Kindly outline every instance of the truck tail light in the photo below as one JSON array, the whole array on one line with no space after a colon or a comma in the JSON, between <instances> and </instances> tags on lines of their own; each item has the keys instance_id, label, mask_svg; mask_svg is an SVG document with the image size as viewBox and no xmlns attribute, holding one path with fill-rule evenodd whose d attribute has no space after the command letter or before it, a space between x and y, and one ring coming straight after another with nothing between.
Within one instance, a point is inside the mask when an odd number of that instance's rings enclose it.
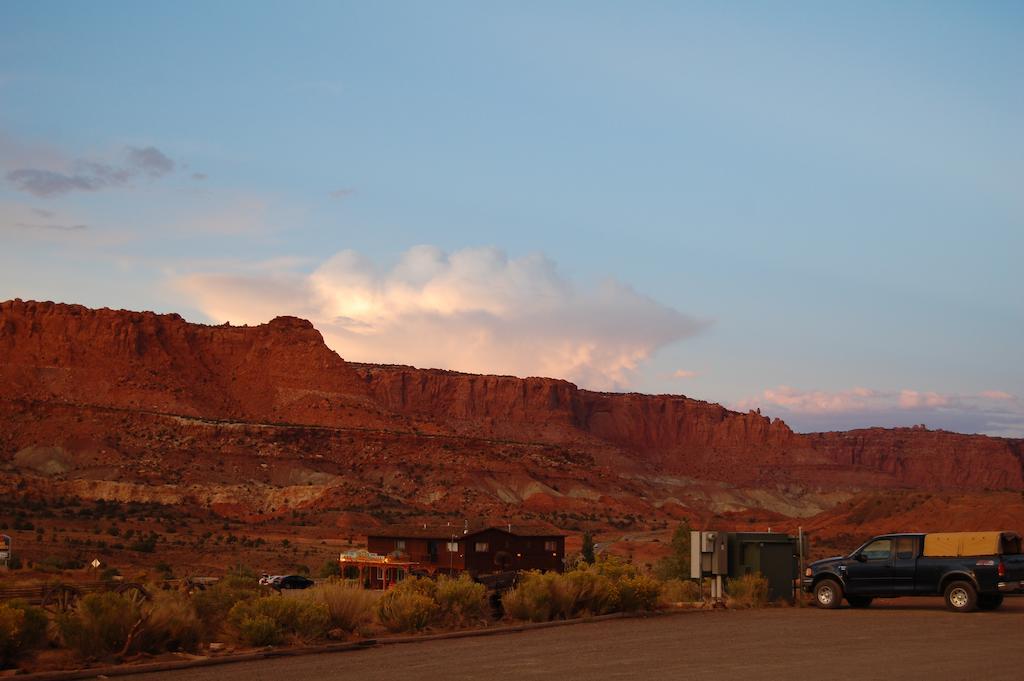
<instances>
[{"instance_id":1,"label":"truck tail light","mask_svg":"<svg viewBox=\"0 0 1024 681\"><path fill-rule=\"evenodd\" d=\"M1006 565L1001 559L998 565L997 572L999 577L1006 577Z\"/></svg>"}]
</instances>

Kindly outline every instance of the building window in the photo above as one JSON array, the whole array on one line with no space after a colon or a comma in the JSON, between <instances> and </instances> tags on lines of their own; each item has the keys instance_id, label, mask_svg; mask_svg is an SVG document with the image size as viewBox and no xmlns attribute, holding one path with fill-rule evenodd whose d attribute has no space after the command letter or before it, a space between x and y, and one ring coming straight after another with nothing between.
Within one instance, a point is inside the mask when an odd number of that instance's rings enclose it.
<instances>
[{"instance_id":1,"label":"building window","mask_svg":"<svg viewBox=\"0 0 1024 681\"><path fill-rule=\"evenodd\" d=\"M544 544L545 551L553 552L557 551L557 541L545 541L545 546Z\"/></svg>"},{"instance_id":2,"label":"building window","mask_svg":"<svg viewBox=\"0 0 1024 681\"><path fill-rule=\"evenodd\" d=\"M475 551L479 553L485 553L489 551L489 544L486 542L475 542Z\"/></svg>"},{"instance_id":3,"label":"building window","mask_svg":"<svg viewBox=\"0 0 1024 681\"><path fill-rule=\"evenodd\" d=\"M458 542L447 542L447 551L453 553L457 553L459 549L458 546Z\"/></svg>"},{"instance_id":4,"label":"building window","mask_svg":"<svg viewBox=\"0 0 1024 681\"><path fill-rule=\"evenodd\" d=\"M395 542L395 550L400 551L404 551L406 548L406 541L398 538Z\"/></svg>"}]
</instances>

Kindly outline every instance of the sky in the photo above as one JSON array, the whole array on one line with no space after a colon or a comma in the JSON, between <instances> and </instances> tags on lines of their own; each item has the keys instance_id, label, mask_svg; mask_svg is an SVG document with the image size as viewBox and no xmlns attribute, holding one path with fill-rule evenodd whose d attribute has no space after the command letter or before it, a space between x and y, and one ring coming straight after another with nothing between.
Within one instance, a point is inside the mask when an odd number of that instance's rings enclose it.
<instances>
[{"instance_id":1,"label":"sky","mask_svg":"<svg viewBox=\"0 0 1024 681\"><path fill-rule=\"evenodd\" d=\"M107 2L77 3L10 0L0 4L0 300L19 298L181 314L193 322L258 324L281 314L309 318L345 359L565 379L595 390L682 394L780 418L801 431L908 425L1024 437L1024 275L1024 4L1013 2L430 2Z\"/></svg>"}]
</instances>

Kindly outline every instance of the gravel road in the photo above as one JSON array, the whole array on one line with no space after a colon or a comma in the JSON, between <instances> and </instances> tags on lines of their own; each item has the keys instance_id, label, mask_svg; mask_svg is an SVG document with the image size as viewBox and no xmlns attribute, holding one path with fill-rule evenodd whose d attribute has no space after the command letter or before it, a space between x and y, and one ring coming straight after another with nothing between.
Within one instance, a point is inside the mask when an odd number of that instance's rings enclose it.
<instances>
[{"instance_id":1,"label":"gravel road","mask_svg":"<svg viewBox=\"0 0 1024 681\"><path fill-rule=\"evenodd\" d=\"M1024 599L1009 599L1002 610L988 613L956 614L945 611L938 599L909 599L879 603L867 610L768 609L764 610L697 612L670 616L607 621L504 635L378 647L366 650L261 661L127 677L141 681L301 681L401 679L440 680L485 679L489 681L657 679L773 680L780 679L871 680L885 678L935 681L957 679L1024 680Z\"/></svg>"}]
</instances>

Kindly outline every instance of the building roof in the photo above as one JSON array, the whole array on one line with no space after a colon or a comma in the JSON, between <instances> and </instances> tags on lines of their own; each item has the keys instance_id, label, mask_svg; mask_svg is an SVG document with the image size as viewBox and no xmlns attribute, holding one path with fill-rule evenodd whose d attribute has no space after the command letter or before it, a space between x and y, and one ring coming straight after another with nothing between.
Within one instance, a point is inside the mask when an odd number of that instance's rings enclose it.
<instances>
[{"instance_id":1,"label":"building roof","mask_svg":"<svg viewBox=\"0 0 1024 681\"><path fill-rule=\"evenodd\" d=\"M531 537L564 537L565 534L556 528L548 526L511 524L497 525L471 525L467 527L461 527L455 524L440 526L421 524L393 525L366 531L367 536L375 537L435 539L450 541L453 537L460 538L477 534L487 530L495 530L508 533L514 536Z\"/></svg>"}]
</instances>

